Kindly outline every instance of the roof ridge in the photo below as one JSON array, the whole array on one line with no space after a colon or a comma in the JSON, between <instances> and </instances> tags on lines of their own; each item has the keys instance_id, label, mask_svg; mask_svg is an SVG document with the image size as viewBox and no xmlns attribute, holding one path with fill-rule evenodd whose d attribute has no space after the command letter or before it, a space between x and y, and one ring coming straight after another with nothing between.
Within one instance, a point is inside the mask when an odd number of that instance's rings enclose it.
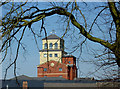
<instances>
[{"instance_id":1,"label":"roof ridge","mask_svg":"<svg viewBox=\"0 0 120 89\"><path fill-rule=\"evenodd\" d=\"M40 64L36 67L38 67L45 64L50 63L53 61L54 62L59 63L65 65L67 65L58 61L52 60L49 61L42 64Z\"/></svg>"},{"instance_id":2,"label":"roof ridge","mask_svg":"<svg viewBox=\"0 0 120 89\"><path fill-rule=\"evenodd\" d=\"M19 79L17 80L21 80L22 77L25 77L29 79L33 79L31 77L24 75L18 75L20 76L15 76ZM10 79L8 80L14 80L16 78L14 77Z\"/></svg>"},{"instance_id":3,"label":"roof ridge","mask_svg":"<svg viewBox=\"0 0 120 89\"><path fill-rule=\"evenodd\" d=\"M45 38L50 39L62 39L55 34L52 34L42 39L43 40L47 39Z\"/></svg>"}]
</instances>

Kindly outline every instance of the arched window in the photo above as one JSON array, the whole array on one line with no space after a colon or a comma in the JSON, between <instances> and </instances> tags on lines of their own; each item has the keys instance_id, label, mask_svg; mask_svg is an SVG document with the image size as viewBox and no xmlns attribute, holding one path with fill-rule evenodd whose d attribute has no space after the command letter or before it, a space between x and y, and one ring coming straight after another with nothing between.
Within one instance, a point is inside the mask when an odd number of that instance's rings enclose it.
<instances>
[{"instance_id":1,"label":"arched window","mask_svg":"<svg viewBox=\"0 0 120 89\"><path fill-rule=\"evenodd\" d=\"M51 42L49 45L50 50L51 48L52 50L53 45Z\"/></svg>"},{"instance_id":2,"label":"arched window","mask_svg":"<svg viewBox=\"0 0 120 89\"><path fill-rule=\"evenodd\" d=\"M55 43L55 49L58 49L58 45L59 44Z\"/></svg>"},{"instance_id":3,"label":"arched window","mask_svg":"<svg viewBox=\"0 0 120 89\"><path fill-rule=\"evenodd\" d=\"M47 54L44 54L44 57L47 57Z\"/></svg>"},{"instance_id":4,"label":"arched window","mask_svg":"<svg viewBox=\"0 0 120 89\"><path fill-rule=\"evenodd\" d=\"M47 49L47 43L44 44L44 49Z\"/></svg>"}]
</instances>

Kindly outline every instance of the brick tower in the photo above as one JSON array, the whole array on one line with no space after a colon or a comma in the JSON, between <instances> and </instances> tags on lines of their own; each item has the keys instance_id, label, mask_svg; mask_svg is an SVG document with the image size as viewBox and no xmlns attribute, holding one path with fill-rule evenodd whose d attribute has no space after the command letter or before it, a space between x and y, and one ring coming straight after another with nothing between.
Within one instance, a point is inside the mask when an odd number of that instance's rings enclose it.
<instances>
[{"instance_id":1,"label":"brick tower","mask_svg":"<svg viewBox=\"0 0 120 89\"><path fill-rule=\"evenodd\" d=\"M54 34L52 34L47 37L42 39L43 44L42 49L41 51L40 49L40 65L37 66L37 76L40 77L61 77L67 79L72 80L77 77L77 70L76 63L76 59L75 57L71 55L67 55L67 54L64 50L64 40L60 38Z\"/></svg>"}]
</instances>

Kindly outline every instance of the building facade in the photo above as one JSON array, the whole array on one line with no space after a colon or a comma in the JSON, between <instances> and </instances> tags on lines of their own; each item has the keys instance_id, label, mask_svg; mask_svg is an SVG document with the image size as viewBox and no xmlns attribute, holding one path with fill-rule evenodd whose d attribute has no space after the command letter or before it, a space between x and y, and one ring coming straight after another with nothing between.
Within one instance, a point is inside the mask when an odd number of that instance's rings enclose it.
<instances>
[{"instance_id":1,"label":"building facade","mask_svg":"<svg viewBox=\"0 0 120 89\"><path fill-rule=\"evenodd\" d=\"M67 55L67 54L64 50L64 40L60 38L54 34L51 34L53 35L49 35L48 37L42 39L43 44L42 49L41 51L40 49L40 65L37 66L37 76L40 77L61 77L67 79L72 80L77 77L77 70L76 63L76 59L75 57L71 55Z\"/></svg>"}]
</instances>

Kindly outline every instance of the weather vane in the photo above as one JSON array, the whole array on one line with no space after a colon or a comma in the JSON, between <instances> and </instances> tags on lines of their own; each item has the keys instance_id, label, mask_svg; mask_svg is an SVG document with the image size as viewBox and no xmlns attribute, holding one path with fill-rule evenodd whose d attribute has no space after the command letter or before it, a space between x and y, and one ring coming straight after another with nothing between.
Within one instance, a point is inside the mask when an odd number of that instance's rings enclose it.
<instances>
[{"instance_id":1,"label":"weather vane","mask_svg":"<svg viewBox=\"0 0 120 89\"><path fill-rule=\"evenodd\" d=\"M56 33L55 30L51 30L53 31L49 33L54 34Z\"/></svg>"}]
</instances>

